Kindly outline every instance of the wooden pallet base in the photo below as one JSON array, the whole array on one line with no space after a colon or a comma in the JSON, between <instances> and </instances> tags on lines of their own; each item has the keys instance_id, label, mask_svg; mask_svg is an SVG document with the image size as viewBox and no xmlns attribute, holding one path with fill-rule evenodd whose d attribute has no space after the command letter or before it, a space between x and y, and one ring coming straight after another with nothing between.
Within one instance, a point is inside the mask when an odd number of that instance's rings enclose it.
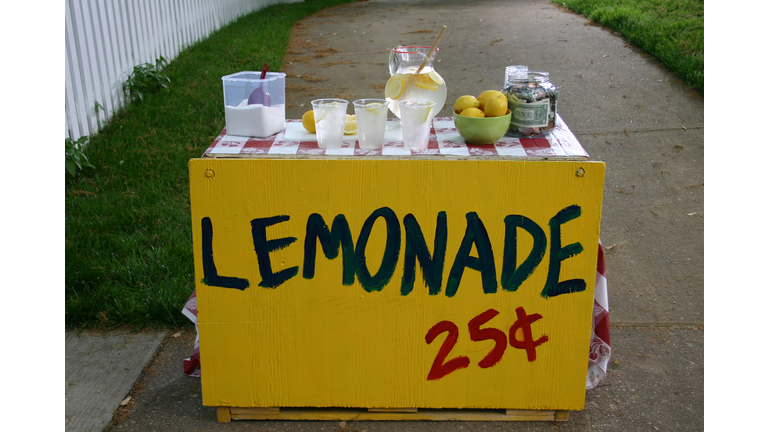
<instances>
[{"instance_id":1,"label":"wooden pallet base","mask_svg":"<svg viewBox=\"0 0 768 432\"><path fill-rule=\"evenodd\" d=\"M519 410L515 409L503 410L448 409L382 408L356 409L348 408L287 408L223 407L216 407L218 422L229 422L233 420L314 420L337 421L568 421L570 412L566 410Z\"/></svg>"}]
</instances>

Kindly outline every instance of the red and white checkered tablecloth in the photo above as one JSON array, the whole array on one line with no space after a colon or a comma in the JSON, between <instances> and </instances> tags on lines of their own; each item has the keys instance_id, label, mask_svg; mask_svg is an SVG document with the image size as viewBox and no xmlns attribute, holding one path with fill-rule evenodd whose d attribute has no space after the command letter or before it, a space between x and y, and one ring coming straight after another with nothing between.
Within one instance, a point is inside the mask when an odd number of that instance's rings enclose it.
<instances>
[{"instance_id":1,"label":"red and white checkered tablecloth","mask_svg":"<svg viewBox=\"0 0 768 432\"><path fill-rule=\"evenodd\" d=\"M286 130L267 138L228 136L225 128L204 153L204 157L221 157L244 158L277 155L362 156L440 156L495 157L529 159L576 160L587 160L589 156L559 116L556 128L547 138L529 139L502 137L495 145L467 145L457 132L452 117L434 118L428 149L419 151L406 150L401 140L394 139L384 143L383 149L369 150L360 148L355 136L347 136L342 148L329 150L318 148L316 140L302 134L301 120L287 120ZM611 354L607 281L603 249L600 243L598 250L598 259L595 288L591 339L586 386L587 390L597 388L605 379ZM183 361L183 370L187 376L200 377L199 332L192 355ZM197 331L197 307L196 292L194 290L181 312L194 323ZM388 119L388 137L397 136L398 119Z\"/></svg>"},{"instance_id":2,"label":"red and white checkered tablecloth","mask_svg":"<svg viewBox=\"0 0 768 432\"><path fill-rule=\"evenodd\" d=\"M592 328L587 378L587 389L590 390L598 387L606 377L608 364L611 356L611 351L609 321L609 308L606 269L602 244L599 244L598 251L598 257L594 298Z\"/></svg>"},{"instance_id":3,"label":"red and white checkered tablecloth","mask_svg":"<svg viewBox=\"0 0 768 432\"><path fill-rule=\"evenodd\" d=\"M564 160L588 160L588 155L563 121L559 118L555 130L545 138L519 138L503 137L494 145L467 145L457 131L452 118L448 117L434 118L428 148L424 150L408 150L404 148L398 118L389 118L387 124L388 130L383 148L371 150L360 148L356 135L345 136L342 147L338 149L323 149L318 147L315 137L304 130L299 119L290 119L286 121L286 130L266 138L245 137L228 135L225 128L204 153L203 157L252 157L282 155L355 156L439 156L541 158Z\"/></svg>"}]
</instances>

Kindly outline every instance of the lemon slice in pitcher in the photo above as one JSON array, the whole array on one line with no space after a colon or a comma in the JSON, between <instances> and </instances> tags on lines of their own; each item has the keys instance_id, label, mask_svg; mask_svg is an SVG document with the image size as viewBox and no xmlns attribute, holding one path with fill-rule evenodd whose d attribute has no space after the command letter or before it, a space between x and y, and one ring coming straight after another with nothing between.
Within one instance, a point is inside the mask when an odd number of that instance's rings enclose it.
<instances>
[{"instance_id":1,"label":"lemon slice in pitcher","mask_svg":"<svg viewBox=\"0 0 768 432\"><path fill-rule=\"evenodd\" d=\"M399 98L402 94L404 85L402 79L398 78L394 78L389 80L387 84L385 89L385 93L386 97L395 100Z\"/></svg>"},{"instance_id":2,"label":"lemon slice in pitcher","mask_svg":"<svg viewBox=\"0 0 768 432\"><path fill-rule=\"evenodd\" d=\"M433 70L434 71L430 71L427 75L439 86L444 84L444 80L442 78L437 72Z\"/></svg>"},{"instance_id":3,"label":"lemon slice in pitcher","mask_svg":"<svg viewBox=\"0 0 768 432\"><path fill-rule=\"evenodd\" d=\"M417 87L432 91L437 90L438 86L430 77L429 75L425 74L419 74L415 79L414 83Z\"/></svg>"}]
</instances>

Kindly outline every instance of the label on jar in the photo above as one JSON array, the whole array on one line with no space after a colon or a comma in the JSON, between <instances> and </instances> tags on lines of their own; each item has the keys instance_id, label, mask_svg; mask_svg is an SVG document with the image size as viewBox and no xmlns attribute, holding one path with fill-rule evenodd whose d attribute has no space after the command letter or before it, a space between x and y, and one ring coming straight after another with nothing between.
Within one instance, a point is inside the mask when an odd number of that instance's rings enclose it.
<instances>
[{"instance_id":1,"label":"label on jar","mask_svg":"<svg viewBox=\"0 0 768 432\"><path fill-rule=\"evenodd\" d=\"M518 102L510 100L508 106L511 112L511 123L513 126L530 128L539 127L544 127L548 126L550 114L550 101L548 97L539 101L530 103Z\"/></svg>"}]
</instances>

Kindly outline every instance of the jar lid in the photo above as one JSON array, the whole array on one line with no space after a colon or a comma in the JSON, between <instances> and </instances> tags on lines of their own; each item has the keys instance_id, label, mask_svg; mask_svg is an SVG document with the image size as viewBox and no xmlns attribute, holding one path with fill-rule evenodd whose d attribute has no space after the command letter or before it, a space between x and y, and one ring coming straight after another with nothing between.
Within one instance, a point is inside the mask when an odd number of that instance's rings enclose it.
<instances>
[{"instance_id":1,"label":"jar lid","mask_svg":"<svg viewBox=\"0 0 768 432\"><path fill-rule=\"evenodd\" d=\"M511 66L507 66L505 70L505 80L508 81L512 79L520 79L527 78L528 74L528 67L519 65L513 65Z\"/></svg>"},{"instance_id":2,"label":"jar lid","mask_svg":"<svg viewBox=\"0 0 768 432\"><path fill-rule=\"evenodd\" d=\"M508 66L506 69L506 82L530 83L535 82L549 82L549 72L533 71L528 71L527 66Z\"/></svg>"}]
</instances>

